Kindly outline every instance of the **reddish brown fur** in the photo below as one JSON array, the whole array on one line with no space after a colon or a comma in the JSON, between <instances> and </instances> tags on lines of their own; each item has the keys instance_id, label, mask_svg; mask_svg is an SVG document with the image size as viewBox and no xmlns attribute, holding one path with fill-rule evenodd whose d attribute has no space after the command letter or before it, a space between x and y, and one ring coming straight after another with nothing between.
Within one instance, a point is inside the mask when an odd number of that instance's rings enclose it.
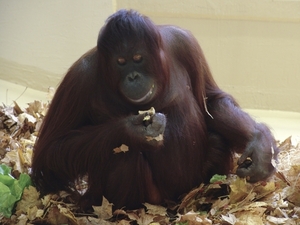
<instances>
[{"instance_id":1,"label":"reddish brown fur","mask_svg":"<svg viewBox=\"0 0 300 225\"><path fill-rule=\"evenodd\" d=\"M103 195L117 207L134 208L147 201L158 204L166 200L177 200L179 196L203 182L207 182L213 174L226 174L230 171L232 152L244 153L243 160L248 156L252 157L253 165L248 168L240 168L239 172L240 176L250 176L252 181L264 179L270 175L274 169L271 163L272 155L271 148L277 149L273 138L268 128L257 123L241 110L233 98L219 89L212 76L202 51L196 40L190 32L173 26L156 26L147 18L133 11L121 10L108 19L107 23L100 32L97 47L89 51L73 64L58 88L43 124L34 152L32 177L37 187L43 194L63 190L71 191L74 181L79 177L87 175L89 184L87 192L79 199L83 205L101 204ZM120 95L117 84L118 80L117 69L113 66L114 54L122 49L125 43L134 44L146 50L145 56L151 63L144 69L150 71L159 85L154 100L143 105L135 105L128 102ZM130 125L129 117L141 110L153 108L167 116L163 145L151 146L141 139L134 126ZM129 146L129 152L114 154L113 149L122 144ZM121 26L128 26L133 31L128 35Z\"/></svg>"}]
</instances>

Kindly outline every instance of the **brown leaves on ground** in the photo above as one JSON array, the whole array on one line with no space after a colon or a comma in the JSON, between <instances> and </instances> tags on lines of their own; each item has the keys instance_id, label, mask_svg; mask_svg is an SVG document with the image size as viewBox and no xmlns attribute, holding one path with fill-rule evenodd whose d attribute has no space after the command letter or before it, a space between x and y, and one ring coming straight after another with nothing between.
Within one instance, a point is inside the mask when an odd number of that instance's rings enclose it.
<instances>
[{"instance_id":1,"label":"brown leaves on ground","mask_svg":"<svg viewBox=\"0 0 300 225\"><path fill-rule=\"evenodd\" d=\"M120 209L113 212L112 205L104 197L102 206L93 206L94 212L81 212L71 197L68 193L62 192L52 195L48 195L41 198L35 188L31 186L24 190L22 198L16 206L13 216L9 218L0 217L0 224L78 224L82 225L89 224L102 224L106 225L118 224L122 225L133 224L172 224L207 225L211 224L254 225L266 224L270 225L281 224L295 225L300 223L300 137L289 137L283 142L278 144L281 150L279 157L278 171L269 181L252 184L248 183L244 180L232 175L225 179L217 179L211 184L201 184L185 196L179 204L170 204L165 207L152 205L145 203L145 207L140 209L127 211ZM29 173L34 144L42 121L49 105L36 101L29 104L28 108L23 111L16 103L14 107L8 106L0 106L0 162L13 168L13 176L18 177L20 173ZM123 145L113 150L119 154L128 151L128 146ZM85 179L82 179L82 184L78 182L77 187L86 187Z\"/></svg>"}]
</instances>

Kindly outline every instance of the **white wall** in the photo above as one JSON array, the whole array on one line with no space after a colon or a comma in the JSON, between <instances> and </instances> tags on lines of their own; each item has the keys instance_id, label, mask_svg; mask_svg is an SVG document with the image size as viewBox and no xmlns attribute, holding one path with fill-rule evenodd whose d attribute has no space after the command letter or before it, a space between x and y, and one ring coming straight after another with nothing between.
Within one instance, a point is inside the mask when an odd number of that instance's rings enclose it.
<instances>
[{"instance_id":1,"label":"white wall","mask_svg":"<svg viewBox=\"0 0 300 225\"><path fill-rule=\"evenodd\" d=\"M56 86L73 62L79 58L85 52L96 45L98 33L103 24L106 19L113 11L112 1L108 0L92 0L88 1L80 0L52 0L48 1L32 0L0 0L0 79L7 80L37 89L46 91L49 86Z\"/></svg>"},{"instance_id":2,"label":"white wall","mask_svg":"<svg viewBox=\"0 0 300 225\"><path fill-rule=\"evenodd\" d=\"M296 111L300 112L300 0L194 0L185 1L175 0L154 0L150 1L136 0L53 0L49 1L29 0L0 0L0 79L20 84L40 90L45 90L50 86L56 86L71 64L85 52L96 44L98 32L104 21L115 9L124 8L134 8L149 16L155 22L159 24L175 24L192 31L201 44L216 79L221 87L235 96L243 107L251 108Z\"/></svg>"}]
</instances>

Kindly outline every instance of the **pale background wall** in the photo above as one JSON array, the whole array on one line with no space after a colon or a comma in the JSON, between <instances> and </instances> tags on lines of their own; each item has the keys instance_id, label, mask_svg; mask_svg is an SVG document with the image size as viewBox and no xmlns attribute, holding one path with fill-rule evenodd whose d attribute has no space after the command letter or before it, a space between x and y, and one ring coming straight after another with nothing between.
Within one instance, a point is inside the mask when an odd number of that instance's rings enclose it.
<instances>
[{"instance_id":1,"label":"pale background wall","mask_svg":"<svg viewBox=\"0 0 300 225\"><path fill-rule=\"evenodd\" d=\"M155 22L159 24L175 24L192 31L201 44L216 80L221 87L235 96L243 107L261 109L282 110L300 112L300 0L294 0L191 0L187 1L173 0L154 0L150 1L138 0L53 0L49 1L31 0L0 0L0 84L1 101L7 97L6 81L29 87L38 90L46 91L49 86L56 86L72 63L89 49L95 46L98 33L106 18L118 8L134 8L147 15Z\"/></svg>"}]
</instances>

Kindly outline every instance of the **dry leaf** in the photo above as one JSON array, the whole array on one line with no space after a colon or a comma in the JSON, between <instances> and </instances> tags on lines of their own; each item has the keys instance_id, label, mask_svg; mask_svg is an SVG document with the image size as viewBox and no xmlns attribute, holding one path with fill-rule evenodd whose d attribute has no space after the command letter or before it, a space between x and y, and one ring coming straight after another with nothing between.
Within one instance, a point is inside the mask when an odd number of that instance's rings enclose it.
<instances>
[{"instance_id":1,"label":"dry leaf","mask_svg":"<svg viewBox=\"0 0 300 225\"><path fill-rule=\"evenodd\" d=\"M37 215L38 209L35 205L34 207L30 208L27 209L27 216L30 221L32 221L37 218Z\"/></svg>"},{"instance_id":2,"label":"dry leaf","mask_svg":"<svg viewBox=\"0 0 300 225\"><path fill-rule=\"evenodd\" d=\"M256 212L254 211L242 211L244 212L240 212L236 214L235 214L238 220L239 224L248 225L264 225L263 219L262 215L254 213Z\"/></svg>"},{"instance_id":3,"label":"dry leaf","mask_svg":"<svg viewBox=\"0 0 300 225\"><path fill-rule=\"evenodd\" d=\"M231 191L230 194L230 204L238 202L246 197L250 192L251 188L249 188L248 184L244 178L238 178L230 184Z\"/></svg>"},{"instance_id":4,"label":"dry leaf","mask_svg":"<svg viewBox=\"0 0 300 225\"><path fill-rule=\"evenodd\" d=\"M72 224L77 224L77 220L76 218L69 208L65 207L60 204L57 205L57 206L60 211L60 213L66 217L71 223Z\"/></svg>"},{"instance_id":5,"label":"dry leaf","mask_svg":"<svg viewBox=\"0 0 300 225\"><path fill-rule=\"evenodd\" d=\"M13 150L11 151L6 153L5 157L1 160L1 163L3 163L9 166L13 167L13 170L19 172L17 173L21 173L25 172L23 170L22 163L21 163L19 155L17 150Z\"/></svg>"},{"instance_id":6,"label":"dry leaf","mask_svg":"<svg viewBox=\"0 0 300 225\"><path fill-rule=\"evenodd\" d=\"M121 146L113 149L113 150L115 154L123 152L123 153L127 153L125 152L129 151L129 147L127 145L123 144Z\"/></svg>"},{"instance_id":7,"label":"dry leaf","mask_svg":"<svg viewBox=\"0 0 300 225\"><path fill-rule=\"evenodd\" d=\"M28 218L25 214L21 214L18 218L18 221L17 225L27 225Z\"/></svg>"},{"instance_id":8,"label":"dry leaf","mask_svg":"<svg viewBox=\"0 0 300 225\"><path fill-rule=\"evenodd\" d=\"M51 206L48 211L47 218L46 216L47 221L51 224L69 224L69 221L67 217L61 213L57 206Z\"/></svg>"},{"instance_id":9,"label":"dry leaf","mask_svg":"<svg viewBox=\"0 0 300 225\"><path fill-rule=\"evenodd\" d=\"M151 117L148 118L147 116L151 116L155 114L155 110L154 107L152 107L148 110L142 111L138 111L138 114L146 114L145 118L143 119L145 120L149 120L150 118Z\"/></svg>"},{"instance_id":10,"label":"dry leaf","mask_svg":"<svg viewBox=\"0 0 300 225\"><path fill-rule=\"evenodd\" d=\"M163 136L164 135L160 134L159 135L155 137L147 136L146 135L146 140L149 141L156 140L154 141L160 142L158 141L163 141Z\"/></svg>"},{"instance_id":11,"label":"dry leaf","mask_svg":"<svg viewBox=\"0 0 300 225\"><path fill-rule=\"evenodd\" d=\"M181 216L178 222L187 222L188 225L211 225L212 223L213 222L204 216L200 216L199 213L193 212L195 211L191 211L186 214Z\"/></svg>"},{"instance_id":12,"label":"dry leaf","mask_svg":"<svg viewBox=\"0 0 300 225\"><path fill-rule=\"evenodd\" d=\"M36 189L36 188L32 186L28 186L30 187L24 189L23 193L22 198L18 203L16 209L16 210L21 211L24 213L27 212L27 208L28 209L35 206L40 207L42 204L42 202L40 198L40 194Z\"/></svg>"},{"instance_id":13,"label":"dry leaf","mask_svg":"<svg viewBox=\"0 0 300 225\"><path fill-rule=\"evenodd\" d=\"M112 208L113 204L108 201L105 197L103 197L102 204L101 206L93 206L94 212L98 217L105 220L109 219L113 216L112 212Z\"/></svg>"},{"instance_id":14,"label":"dry leaf","mask_svg":"<svg viewBox=\"0 0 300 225\"><path fill-rule=\"evenodd\" d=\"M138 209L140 210L135 210L128 213L127 212L128 217L132 220L137 221L138 224L144 225L152 223L155 216L147 214L146 214L144 209Z\"/></svg>"},{"instance_id":15,"label":"dry leaf","mask_svg":"<svg viewBox=\"0 0 300 225\"><path fill-rule=\"evenodd\" d=\"M157 215L165 216L167 213L167 209L164 207L157 205L153 205L148 203L144 203L145 207L146 205L147 211L148 214Z\"/></svg>"},{"instance_id":16,"label":"dry leaf","mask_svg":"<svg viewBox=\"0 0 300 225\"><path fill-rule=\"evenodd\" d=\"M237 220L237 218L232 214L228 214L228 216L226 216L222 215L222 220L223 220L228 223L233 225L236 224Z\"/></svg>"},{"instance_id":17,"label":"dry leaf","mask_svg":"<svg viewBox=\"0 0 300 225\"><path fill-rule=\"evenodd\" d=\"M275 224L286 224L286 222L290 219L286 218L279 218L271 216L267 216L266 219L270 222L274 223Z\"/></svg>"}]
</instances>

